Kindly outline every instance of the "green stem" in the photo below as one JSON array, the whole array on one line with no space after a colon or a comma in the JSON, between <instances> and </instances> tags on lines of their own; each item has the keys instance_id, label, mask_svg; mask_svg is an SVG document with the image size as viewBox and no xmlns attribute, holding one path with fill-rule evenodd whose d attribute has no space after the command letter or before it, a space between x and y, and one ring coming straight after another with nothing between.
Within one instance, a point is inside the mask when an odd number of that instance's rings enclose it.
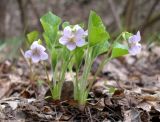
<instances>
[{"instance_id":1,"label":"green stem","mask_svg":"<svg viewBox=\"0 0 160 122\"><path fill-rule=\"evenodd\" d=\"M65 79L65 74L69 63L72 58L72 54L68 59L68 61L64 62L64 67L63 65L61 74L58 75L60 75L60 79L57 85L58 89L57 90L58 94L57 92L58 96L58 99L60 99L61 95L62 86Z\"/></svg>"},{"instance_id":2,"label":"green stem","mask_svg":"<svg viewBox=\"0 0 160 122\"><path fill-rule=\"evenodd\" d=\"M95 81L97 76L100 72L106 63L107 63L113 58L109 57L111 58L108 58L102 61L102 62L94 76L93 80L89 83L88 92L90 90L92 86L94 81Z\"/></svg>"},{"instance_id":3,"label":"green stem","mask_svg":"<svg viewBox=\"0 0 160 122\"><path fill-rule=\"evenodd\" d=\"M87 89L88 83L88 78L91 68L93 61L91 57L92 52L93 48L92 47L88 47L88 49L86 55L84 69L84 71L81 78L79 82L80 83L80 87L78 87L78 92L77 90L78 97L78 101L80 105L85 105L87 97L88 97L88 93Z\"/></svg>"},{"instance_id":4,"label":"green stem","mask_svg":"<svg viewBox=\"0 0 160 122\"><path fill-rule=\"evenodd\" d=\"M88 88L88 92L90 90L92 86L94 81L95 81L97 76L100 72L106 63L107 63L112 59L111 55L109 58L109 56L112 50L112 48L115 42L116 42L121 38L123 33L122 33L115 39L115 41L111 43L113 44L111 44L109 49L106 55L106 57L105 57L100 65L97 70L92 81L90 83Z\"/></svg>"},{"instance_id":5,"label":"green stem","mask_svg":"<svg viewBox=\"0 0 160 122\"><path fill-rule=\"evenodd\" d=\"M57 75L58 71L58 64L56 64L55 69L53 72L53 79L55 82L56 83L57 82L57 78L58 74Z\"/></svg>"},{"instance_id":6,"label":"green stem","mask_svg":"<svg viewBox=\"0 0 160 122\"><path fill-rule=\"evenodd\" d=\"M32 68L32 62L33 61L29 60L29 64L30 74L30 79L33 84L34 77L35 75Z\"/></svg>"},{"instance_id":7,"label":"green stem","mask_svg":"<svg viewBox=\"0 0 160 122\"><path fill-rule=\"evenodd\" d=\"M86 89L87 85L87 80L89 73L91 69L92 64L93 60L92 62L91 59L92 48L89 47L87 51L85 64L84 67L84 71L82 75L81 83L81 87L83 90L84 91Z\"/></svg>"},{"instance_id":8,"label":"green stem","mask_svg":"<svg viewBox=\"0 0 160 122\"><path fill-rule=\"evenodd\" d=\"M43 67L44 65L46 75L47 77L47 82L49 86L50 80L47 70L45 62L42 62Z\"/></svg>"}]
</instances>

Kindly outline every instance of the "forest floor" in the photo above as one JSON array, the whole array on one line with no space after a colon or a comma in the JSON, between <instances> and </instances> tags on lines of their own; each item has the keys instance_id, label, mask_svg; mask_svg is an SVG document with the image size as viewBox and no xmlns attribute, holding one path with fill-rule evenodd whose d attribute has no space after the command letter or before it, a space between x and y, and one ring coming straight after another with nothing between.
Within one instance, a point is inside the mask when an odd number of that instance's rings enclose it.
<instances>
[{"instance_id":1,"label":"forest floor","mask_svg":"<svg viewBox=\"0 0 160 122\"><path fill-rule=\"evenodd\" d=\"M62 98L60 101L54 101L50 99L44 99L50 94L49 89L45 82L46 78L45 71L40 65L34 65L34 71L40 80L34 84L30 82L29 77L29 69L27 63L24 58L20 58L15 61L11 61L7 60L0 64L0 119L2 122L5 121L22 122L26 121L31 122L38 121L42 122L57 121L66 121L99 122L114 122L118 121L131 122L150 122L148 121L156 122L160 121L160 47L153 44L151 47L144 46L142 52L137 56L127 56L117 59L113 60L105 65L101 73L97 78L88 97L88 100L86 106L78 106L77 102L73 100L73 95L70 95L73 91L72 79L71 74L67 74L65 83L63 87ZM93 75L103 56L96 59L92 69L92 73L89 79L93 79ZM48 71L50 71L50 68L48 64Z\"/></svg>"}]
</instances>

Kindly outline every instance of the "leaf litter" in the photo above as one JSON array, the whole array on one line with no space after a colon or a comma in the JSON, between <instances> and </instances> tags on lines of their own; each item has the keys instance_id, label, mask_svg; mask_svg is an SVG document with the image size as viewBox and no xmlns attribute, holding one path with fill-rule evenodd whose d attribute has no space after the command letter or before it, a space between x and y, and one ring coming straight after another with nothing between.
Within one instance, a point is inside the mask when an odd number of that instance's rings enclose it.
<instances>
[{"instance_id":1,"label":"leaf litter","mask_svg":"<svg viewBox=\"0 0 160 122\"><path fill-rule=\"evenodd\" d=\"M139 122L160 121L160 62L160 56L158 50L160 50L160 47L156 46L157 47L149 49L145 45L141 54L136 57L132 56L128 56L114 60L109 63L105 65L102 71L95 82L89 95L87 104L84 109L80 110L77 101L73 101L73 97L71 94L73 90L72 77L75 74L67 74L65 84L63 88L63 99L60 101L54 101L51 99L44 99L50 95L49 89L45 82L47 80L45 74L42 69L43 67L35 65L34 69L37 74L38 78L34 85L30 84L29 77L29 71L26 62L21 58L16 62L9 61L5 61L0 64L0 119L3 120L26 121L87 121L98 122L102 121L111 122L117 121L132 122ZM92 69L93 76L97 66L98 66L103 55L96 59ZM37 86L36 83L40 79L42 82ZM94 77L91 75L90 80ZM64 92L66 88L68 91Z\"/></svg>"}]
</instances>

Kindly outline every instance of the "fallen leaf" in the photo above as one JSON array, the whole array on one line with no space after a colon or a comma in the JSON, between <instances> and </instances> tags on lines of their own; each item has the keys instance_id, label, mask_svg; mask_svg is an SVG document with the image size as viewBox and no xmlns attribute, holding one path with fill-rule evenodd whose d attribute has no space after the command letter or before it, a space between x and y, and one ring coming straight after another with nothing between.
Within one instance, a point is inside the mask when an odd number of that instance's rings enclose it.
<instances>
[{"instance_id":1,"label":"fallen leaf","mask_svg":"<svg viewBox=\"0 0 160 122\"><path fill-rule=\"evenodd\" d=\"M13 110L15 110L17 108L18 104L20 101L18 100L14 101L6 101L6 104L7 102L12 109Z\"/></svg>"},{"instance_id":2,"label":"fallen leaf","mask_svg":"<svg viewBox=\"0 0 160 122\"><path fill-rule=\"evenodd\" d=\"M6 94L6 92L7 94L10 89L11 85L11 83L10 82L4 79L5 80L1 79L0 80L0 99L4 97Z\"/></svg>"},{"instance_id":3,"label":"fallen leaf","mask_svg":"<svg viewBox=\"0 0 160 122\"><path fill-rule=\"evenodd\" d=\"M144 102L139 103L139 104L135 107L140 108L148 112L150 112L152 107L152 105L144 101Z\"/></svg>"},{"instance_id":4,"label":"fallen leaf","mask_svg":"<svg viewBox=\"0 0 160 122\"><path fill-rule=\"evenodd\" d=\"M124 122L141 122L140 116L140 112L139 111L135 109L131 109L131 110L124 111Z\"/></svg>"}]
</instances>

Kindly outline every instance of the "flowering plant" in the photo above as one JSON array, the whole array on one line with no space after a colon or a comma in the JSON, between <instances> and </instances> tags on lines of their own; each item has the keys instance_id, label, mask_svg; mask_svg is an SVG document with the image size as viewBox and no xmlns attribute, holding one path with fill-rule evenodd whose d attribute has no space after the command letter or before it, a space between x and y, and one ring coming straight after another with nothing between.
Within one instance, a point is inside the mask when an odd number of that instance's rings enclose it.
<instances>
[{"instance_id":1,"label":"flowering plant","mask_svg":"<svg viewBox=\"0 0 160 122\"><path fill-rule=\"evenodd\" d=\"M96 77L106 63L114 58L116 58L128 54L135 55L139 53L141 49L141 45L139 42L141 38L139 30L136 35L127 32L123 32L114 40L111 39L108 32L107 32L103 23L101 19L95 12L91 11L89 17L88 26L88 30L85 31L80 25L70 25L67 21L62 24L63 31L60 31L59 28L61 23L61 19L55 15L50 12L42 16L40 20L44 30L43 35L46 45L48 51L51 58L51 64L53 75L53 82L50 82L50 87L52 95L52 98L57 100L61 98L61 92L64 80L65 80L65 75L67 71L72 72L74 67L76 74L73 82L74 86L74 99L78 101L80 105L85 105L88 95L88 94ZM31 49L25 53L25 58L31 58L34 63L38 62L38 61L47 59L48 55L44 52L45 48L36 41L31 45ZM89 81L88 79L91 69L93 62L97 57L103 53L106 55L94 76L94 79ZM35 31L28 34L28 38L32 41L38 37L38 32ZM128 45L126 45L121 42L128 39ZM84 65L81 64L84 60ZM82 69L82 72L79 70Z\"/></svg>"},{"instance_id":2,"label":"flowering plant","mask_svg":"<svg viewBox=\"0 0 160 122\"><path fill-rule=\"evenodd\" d=\"M32 45L31 46L31 50L26 51L25 53L25 57L27 58L31 58L33 63L36 63L40 61L47 60L48 58L48 54L44 52L46 50L44 46L43 48L42 44L41 46L38 41L34 41Z\"/></svg>"},{"instance_id":3,"label":"flowering plant","mask_svg":"<svg viewBox=\"0 0 160 122\"><path fill-rule=\"evenodd\" d=\"M86 30L85 32L79 25L75 25L75 27L74 25L72 29L70 26L65 27L63 31L63 36L59 39L59 43L63 44L61 45L66 45L67 48L71 51L75 49L77 47L81 47L85 45L85 38L88 34Z\"/></svg>"}]
</instances>

